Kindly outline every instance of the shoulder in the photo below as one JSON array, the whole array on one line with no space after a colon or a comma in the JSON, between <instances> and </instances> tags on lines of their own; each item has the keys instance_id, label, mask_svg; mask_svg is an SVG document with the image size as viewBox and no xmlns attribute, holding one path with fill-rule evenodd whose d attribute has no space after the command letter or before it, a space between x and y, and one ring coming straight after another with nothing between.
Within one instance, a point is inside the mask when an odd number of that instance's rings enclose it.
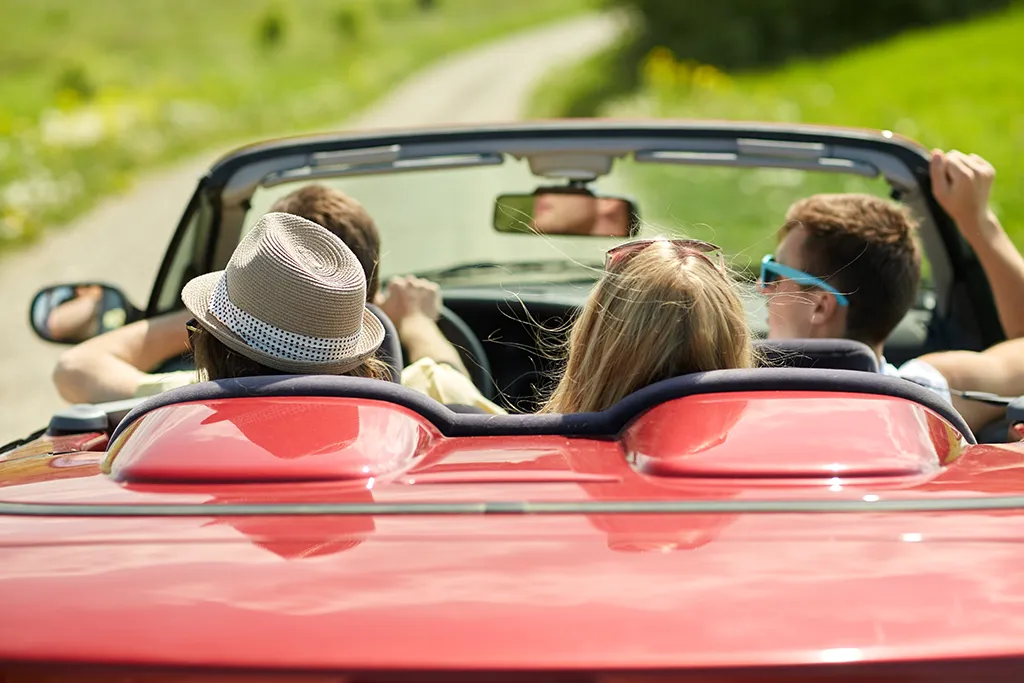
<instances>
[{"instance_id":1,"label":"shoulder","mask_svg":"<svg viewBox=\"0 0 1024 683\"><path fill-rule=\"evenodd\" d=\"M899 377L923 386L937 393L947 401L951 401L951 396L948 381L935 367L920 359L912 359L897 367L883 361L882 370L883 374Z\"/></svg>"}]
</instances>

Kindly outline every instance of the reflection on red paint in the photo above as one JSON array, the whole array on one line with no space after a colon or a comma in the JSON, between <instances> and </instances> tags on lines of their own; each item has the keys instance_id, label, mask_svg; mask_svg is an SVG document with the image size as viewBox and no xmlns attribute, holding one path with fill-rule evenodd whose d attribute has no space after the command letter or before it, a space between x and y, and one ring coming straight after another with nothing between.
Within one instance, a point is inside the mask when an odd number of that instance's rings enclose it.
<instances>
[{"instance_id":1,"label":"reflection on red paint","mask_svg":"<svg viewBox=\"0 0 1024 683\"><path fill-rule=\"evenodd\" d=\"M139 419L131 436L118 438L117 453L110 460L110 473L121 482L282 482L363 480L409 469L437 437L436 430L423 418L403 408L379 402L365 402L354 399L291 397L263 399L235 399L176 405L157 409Z\"/></svg>"},{"instance_id":2,"label":"reflection on red paint","mask_svg":"<svg viewBox=\"0 0 1024 683\"><path fill-rule=\"evenodd\" d=\"M93 451L59 454L30 455L0 461L0 487L25 485L39 482L86 477L100 474L99 466L105 454Z\"/></svg>"},{"instance_id":3,"label":"reflection on red paint","mask_svg":"<svg viewBox=\"0 0 1024 683\"><path fill-rule=\"evenodd\" d=\"M640 473L668 477L799 478L918 476L937 472L949 451L949 436L944 430L937 434L928 429L940 420L920 405L890 397L796 392L777 395L765 394L696 396L659 405L637 419L622 438L629 459Z\"/></svg>"},{"instance_id":4,"label":"reflection on red paint","mask_svg":"<svg viewBox=\"0 0 1024 683\"><path fill-rule=\"evenodd\" d=\"M283 516L228 516L218 519L215 523L232 527L257 546L269 551L286 560L302 559L334 554L355 548L375 531L374 517L367 515L325 515L296 518ZM338 503L359 504L374 504L372 492L364 485L360 485L331 497ZM314 495L295 493L280 495L275 502L302 504L322 502L324 496L319 493ZM218 494L210 501L210 505L250 503L252 499L243 492Z\"/></svg>"}]
</instances>

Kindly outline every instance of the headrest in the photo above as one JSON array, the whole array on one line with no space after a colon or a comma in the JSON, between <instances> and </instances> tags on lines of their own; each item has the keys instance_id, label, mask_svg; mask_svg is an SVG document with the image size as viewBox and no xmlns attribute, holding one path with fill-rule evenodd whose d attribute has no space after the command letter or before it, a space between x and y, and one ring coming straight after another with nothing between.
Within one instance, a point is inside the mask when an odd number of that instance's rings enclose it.
<instances>
[{"instance_id":1,"label":"headrest","mask_svg":"<svg viewBox=\"0 0 1024 683\"><path fill-rule=\"evenodd\" d=\"M366 307L378 318L384 328L384 337L376 356L388 365L392 382L401 383L401 372L404 365L404 359L397 330L394 324L384 311L374 304L367 303Z\"/></svg>"},{"instance_id":2,"label":"headrest","mask_svg":"<svg viewBox=\"0 0 1024 683\"><path fill-rule=\"evenodd\" d=\"M879 373L879 361L872 349L862 342L845 339L797 339L775 340L755 340L755 348L759 353L762 367L787 367L861 371Z\"/></svg>"}]
</instances>

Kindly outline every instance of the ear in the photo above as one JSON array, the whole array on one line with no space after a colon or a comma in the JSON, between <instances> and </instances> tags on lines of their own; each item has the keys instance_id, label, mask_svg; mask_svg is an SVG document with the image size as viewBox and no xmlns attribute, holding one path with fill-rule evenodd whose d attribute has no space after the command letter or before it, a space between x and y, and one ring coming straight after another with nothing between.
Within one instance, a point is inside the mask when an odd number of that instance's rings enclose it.
<instances>
[{"instance_id":1,"label":"ear","mask_svg":"<svg viewBox=\"0 0 1024 683\"><path fill-rule=\"evenodd\" d=\"M839 314L840 307L835 297L832 293L824 291L818 291L812 315L812 321L818 324L833 324Z\"/></svg>"}]
</instances>

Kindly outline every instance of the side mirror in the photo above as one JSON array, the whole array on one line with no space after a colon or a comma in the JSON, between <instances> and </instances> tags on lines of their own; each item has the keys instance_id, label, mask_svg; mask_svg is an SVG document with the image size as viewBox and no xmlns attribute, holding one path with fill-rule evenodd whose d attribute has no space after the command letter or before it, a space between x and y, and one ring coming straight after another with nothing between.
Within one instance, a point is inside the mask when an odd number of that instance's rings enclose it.
<instances>
[{"instance_id":1,"label":"side mirror","mask_svg":"<svg viewBox=\"0 0 1024 683\"><path fill-rule=\"evenodd\" d=\"M539 189L531 194L509 194L497 196L492 225L497 232L626 238L636 236L640 227L640 217L636 206L632 201L617 197L601 197L581 188L559 187Z\"/></svg>"},{"instance_id":2,"label":"side mirror","mask_svg":"<svg viewBox=\"0 0 1024 683\"><path fill-rule=\"evenodd\" d=\"M72 344L81 342L108 331L119 328L138 318L140 312L128 302L127 297L118 289L107 285L95 283L80 283L51 286L39 291L32 300L29 313L31 326L37 335L45 340L57 343Z\"/></svg>"}]
</instances>

